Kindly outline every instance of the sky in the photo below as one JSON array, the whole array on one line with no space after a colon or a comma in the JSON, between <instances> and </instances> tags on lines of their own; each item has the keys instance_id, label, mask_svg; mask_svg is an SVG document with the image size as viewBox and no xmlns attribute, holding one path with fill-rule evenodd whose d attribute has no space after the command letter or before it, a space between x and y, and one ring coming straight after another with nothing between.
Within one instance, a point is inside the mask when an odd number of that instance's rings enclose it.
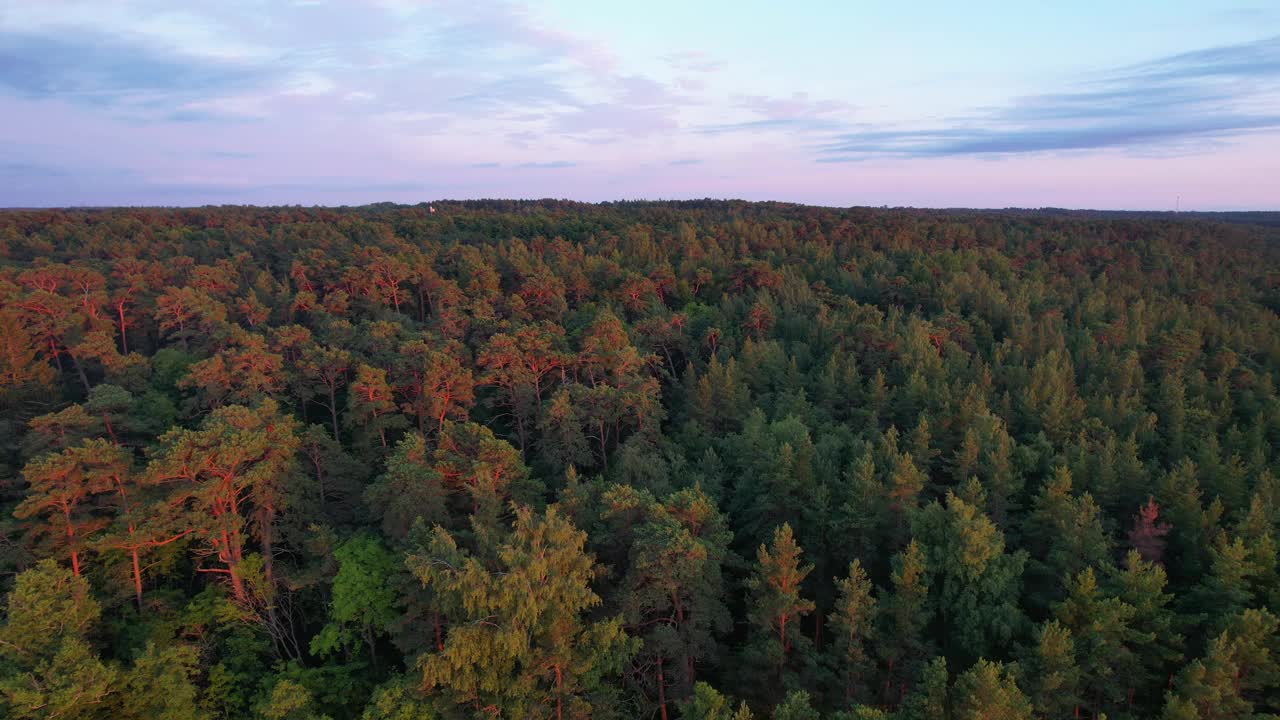
<instances>
[{"instance_id":1,"label":"sky","mask_svg":"<svg viewBox=\"0 0 1280 720\"><path fill-rule=\"evenodd\" d=\"M0 0L0 206L274 204L335 205L482 197L567 198L587 201L724 197L844 206L1017 207L1183 210L1280 209L1280 3L1213 1L936 2L652 0L640 3L559 0L531 3L440 0Z\"/></svg>"}]
</instances>

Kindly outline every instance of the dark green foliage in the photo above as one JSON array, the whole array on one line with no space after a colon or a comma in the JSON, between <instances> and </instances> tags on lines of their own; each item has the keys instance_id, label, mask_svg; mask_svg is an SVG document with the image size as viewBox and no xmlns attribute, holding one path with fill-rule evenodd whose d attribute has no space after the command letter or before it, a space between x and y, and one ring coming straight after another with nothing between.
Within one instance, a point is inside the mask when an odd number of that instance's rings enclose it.
<instances>
[{"instance_id":1,"label":"dark green foliage","mask_svg":"<svg viewBox=\"0 0 1280 720\"><path fill-rule=\"evenodd\" d=\"M467 201L415 206L0 211L0 713L3 717L432 720L438 718L942 718L1255 718L1278 714L1280 445L1280 232L1242 217L847 209L718 201L586 204L553 201Z\"/></svg>"}]
</instances>

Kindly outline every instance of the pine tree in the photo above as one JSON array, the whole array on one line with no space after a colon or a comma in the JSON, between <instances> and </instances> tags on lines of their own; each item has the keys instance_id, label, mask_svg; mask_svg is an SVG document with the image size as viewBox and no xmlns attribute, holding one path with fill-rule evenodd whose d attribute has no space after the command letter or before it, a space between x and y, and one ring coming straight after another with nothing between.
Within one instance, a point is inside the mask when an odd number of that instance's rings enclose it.
<instances>
[{"instance_id":1,"label":"pine tree","mask_svg":"<svg viewBox=\"0 0 1280 720\"><path fill-rule=\"evenodd\" d=\"M682 705L680 711L680 720L753 720L754 716L746 702L741 702L736 711L731 709L731 702L711 686L699 681L695 686L694 692L689 701Z\"/></svg>"},{"instance_id":2,"label":"pine tree","mask_svg":"<svg viewBox=\"0 0 1280 720\"><path fill-rule=\"evenodd\" d=\"M186 523L201 544L200 556L212 559L213 565L200 569L227 577L235 599L243 604L250 599L245 562L249 539L256 538L261 549L267 581L270 586L275 517L286 507L286 487L296 472L297 438L293 421L279 414L278 406L270 399L254 409L236 405L218 408L195 430L173 429L159 439L160 448L147 468L147 483L173 488L172 505L187 509Z\"/></svg>"},{"instance_id":3,"label":"pine tree","mask_svg":"<svg viewBox=\"0 0 1280 720\"><path fill-rule=\"evenodd\" d=\"M940 656L934 658L924 666L915 689L901 700L901 706L894 716L896 720L936 720L948 717L948 673L946 659Z\"/></svg>"},{"instance_id":4,"label":"pine tree","mask_svg":"<svg viewBox=\"0 0 1280 720\"><path fill-rule=\"evenodd\" d=\"M49 544L52 552L65 553L76 576L81 574L84 555L92 535L103 528L109 520L94 508L102 496L113 491L129 471L129 458L127 453L117 446L104 440L91 440L59 452L45 455L27 465L22 472L29 487L25 499L14 511L15 516L21 518L45 517L45 523L34 527L35 532Z\"/></svg>"},{"instance_id":5,"label":"pine tree","mask_svg":"<svg viewBox=\"0 0 1280 720\"><path fill-rule=\"evenodd\" d=\"M660 502L627 486L618 486L605 494L606 514L623 521L622 515L631 515L630 542L628 569L621 585L618 601L628 628L644 642L636 661L637 668L649 668L650 682L644 680L645 672L637 670L642 686L652 689L660 717L667 718L669 701L690 695L696 679L696 666L717 658L717 636L730 629L730 616L723 603L724 585L721 573L731 536L726 521L708 497L696 488L679 491Z\"/></svg>"},{"instance_id":6,"label":"pine tree","mask_svg":"<svg viewBox=\"0 0 1280 720\"><path fill-rule=\"evenodd\" d=\"M979 509L953 494L948 494L945 507L935 501L920 512L914 524L917 536L926 552L938 603L938 610L945 653L964 662L1005 649L1021 630L1025 620L1017 602L1021 588L1021 577L1026 558L1026 552L1006 553L1004 535Z\"/></svg>"},{"instance_id":7,"label":"pine tree","mask_svg":"<svg viewBox=\"0 0 1280 720\"><path fill-rule=\"evenodd\" d=\"M1266 610L1247 610L1235 619L1230 626L1210 642L1203 658L1194 660L1182 670L1175 683L1175 691L1169 695L1164 715L1167 720L1193 718L1198 720L1267 717L1254 711L1275 713L1280 707L1276 699L1280 689L1280 639L1277 635L1280 621Z\"/></svg>"},{"instance_id":8,"label":"pine tree","mask_svg":"<svg viewBox=\"0 0 1280 720\"><path fill-rule=\"evenodd\" d=\"M25 386L46 386L53 382L54 376L53 369L39 357L34 343L12 313L5 311L0 313L0 397Z\"/></svg>"},{"instance_id":9,"label":"pine tree","mask_svg":"<svg viewBox=\"0 0 1280 720\"><path fill-rule=\"evenodd\" d=\"M954 705L952 720L1031 720L1033 713L1031 704L1017 686L1012 676L1002 664L980 659L974 666L958 677L953 689Z\"/></svg>"},{"instance_id":10,"label":"pine tree","mask_svg":"<svg viewBox=\"0 0 1280 720\"><path fill-rule=\"evenodd\" d=\"M869 660L867 646L872 638L876 620L876 601L872 594L871 583L859 560L855 559L850 565L847 577L836 581L838 592L835 606L829 617L829 624L832 637L831 650L832 663L843 684L842 700L845 707L851 706L856 698L862 697L870 684L872 666Z\"/></svg>"},{"instance_id":11,"label":"pine tree","mask_svg":"<svg viewBox=\"0 0 1280 720\"><path fill-rule=\"evenodd\" d=\"M1062 626L1070 631L1075 642L1082 686L1087 689L1083 705L1096 714L1129 703L1127 678L1133 678L1141 663L1134 648L1152 641L1152 636L1139 632L1134 626L1136 609L1119 598L1106 596L1099 587L1093 568L1086 568L1069 581L1067 598L1055 607L1055 616Z\"/></svg>"},{"instance_id":12,"label":"pine tree","mask_svg":"<svg viewBox=\"0 0 1280 720\"><path fill-rule=\"evenodd\" d=\"M772 716L773 720L819 720L819 713L812 707L811 698L808 692L801 690L789 692L780 704L775 707Z\"/></svg>"},{"instance_id":13,"label":"pine tree","mask_svg":"<svg viewBox=\"0 0 1280 720\"><path fill-rule=\"evenodd\" d=\"M89 646L86 638L100 617L100 607L90 594L88 582L47 559L17 576L0 629L0 709L7 718L70 718L92 716L107 700L117 679L117 671L101 662Z\"/></svg>"},{"instance_id":14,"label":"pine tree","mask_svg":"<svg viewBox=\"0 0 1280 720\"><path fill-rule=\"evenodd\" d=\"M375 437L381 448L386 449L392 441L389 433L407 426L407 422L403 416L398 414L391 387L387 382L385 369L375 368L362 363L357 368L348 393L348 403L344 421L347 427L351 429L359 442L367 447L375 447L370 441Z\"/></svg>"},{"instance_id":15,"label":"pine tree","mask_svg":"<svg viewBox=\"0 0 1280 720\"><path fill-rule=\"evenodd\" d=\"M933 651L933 644L926 630L933 616L933 608L930 600L928 572L923 546L913 540L905 550L894 557L891 578L892 590L881 604L879 615L881 626L877 633L879 640L877 647L886 669L883 691L883 702L890 706L897 706L906 694L908 681L918 675L923 664Z\"/></svg>"},{"instance_id":16,"label":"pine tree","mask_svg":"<svg viewBox=\"0 0 1280 720\"><path fill-rule=\"evenodd\" d=\"M1050 481L1035 498L1026 525L1028 545L1036 559L1031 562L1030 573L1034 579L1030 586L1049 589L1033 595L1033 601L1040 607L1046 607L1061 594L1063 578L1071 577L1087 567L1100 565L1108 560L1108 540L1102 525L1101 511L1087 492L1077 497L1072 492L1072 477L1066 466L1060 466Z\"/></svg>"},{"instance_id":17,"label":"pine tree","mask_svg":"<svg viewBox=\"0 0 1280 720\"><path fill-rule=\"evenodd\" d=\"M775 529L771 543L758 548L756 566L749 581L748 620L752 629L745 660L756 668L762 681L760 689L775 688L774 692L794 681L794 674L798 667L809 660L810 642L801 632L801 619L815 609L815 604L801 596L801 585L813 566L801 564L802 550L795 541L790 525L784 524Z\"/></svg>"},{"instance_id":18,"label":"pine tree","mask_svg":"<svg viewBox=\"0 0 1280 720\"><path fill-rule=\"evenodd\" d=\"M1129 703L1149 701L1159 697L1161 688L1166 687L1172 670L1183 659L1182 648L1185 640L1178 630L1181 620L1169 606L1175 597L1166 591L1167 578L1162 565L1145 561L1137 550L1131 550L1112 583L1118 588L1118 599L1134 608L1134 650L1138 657L1138 666L1130 666L1134 674L1124 679L1129 695Z\"/></svg>"},{"instance_id":19,"label":"pine tree","mask_svg":"<svg viewBox=\"0 0 1280 720\"><path fill-rule=\"evenodd\" d=\"M405 414L416 417L419 432L425 433L429 429L441 430L446 420L465 421L474 399L475 380L470 369L459 360L456 349L436 350L423 341L413 341L401 346L398 356L399 360L393 370L394 388L401 401L401 408Z\"/></svg>"},{"instance_id":20,"label":"pine tree","mask_svg":"<svg viewBox=\"0 0 1280 720\"><path fill-rule=\"evenodd\" d=\"M592 714L591 697L606 676L617 673L636 648L623 632L621 617L591 622L583 615L601 602L588 584L600 571L584 548L586 537L551 507L541 514L519 506L510 536L500 540L488 534L478 537L484 545L474 554L460 547L448 532L437 526L428 550L408 557L409 567L443 603L451 623L441 652L424 654L420 660L424 689L435 692L445 713L463 709L478 718L498 714L511 717L589 718Z\"/></svg>"},{"instance_id":21,"label":"pine tree","mask_svg":"<svg viewBox=\"0 0 1280 720\"><path fill-rule=\"evenodd\" d=\"M419 519L427 526L438 524L450 525L447 510L447 490L439 473L435 468L426 439L418 433L409 433L398 442L386 463L386 472L375 480L365 491L365 501L381 521L382 532L395 545L402 544L408 539L410 531Z\"/></svg>"},{"instance_id":22,"label":"pine tree","mask_svg":"<svg viewBox=\"0 0 1280 720\"><path fill-rule=\"evenodd\" d=\"M1080 670L1077 665L1075 645L1070 631L1054 619L1040 625L1036 632L1036 644L1029 652L1025 663L1027 683L1030 690L1033 705L1045 718L1065 718L1075 716L1081 704Z\"/></svg>"}]
</instances>

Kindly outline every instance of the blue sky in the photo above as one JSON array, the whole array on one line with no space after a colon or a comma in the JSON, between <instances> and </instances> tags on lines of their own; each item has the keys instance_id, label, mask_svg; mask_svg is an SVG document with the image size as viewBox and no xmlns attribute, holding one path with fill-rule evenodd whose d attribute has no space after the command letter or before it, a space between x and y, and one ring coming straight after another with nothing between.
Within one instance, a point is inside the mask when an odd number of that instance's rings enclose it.
<instances>
[{"instance_id":1,"label":"blue sky","mask_svg":"<svg viewBox=\"0 0 1280 720\"><path fill-rule=\"evenodd\" d=\"M528 4L417 0L226 0L219 2L0 0L0 205L348 204L469 197L565 197L579 199L738 197L836 205L1039 206L1171 209L1180 197L1183 209L1280 209L1280 6L1206 2L943 3L799 2L607 3L565 0Z\"/></svg>"}]
</instances>

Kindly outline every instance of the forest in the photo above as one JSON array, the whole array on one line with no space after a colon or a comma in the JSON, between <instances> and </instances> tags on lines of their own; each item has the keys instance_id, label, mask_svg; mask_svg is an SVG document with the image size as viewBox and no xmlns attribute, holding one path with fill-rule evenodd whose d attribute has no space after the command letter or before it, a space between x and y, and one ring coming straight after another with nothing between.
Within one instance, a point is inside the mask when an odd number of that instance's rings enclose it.
<instances>
[{"instance_id":1,"label":"forest","mask_svg":"<svg viewBox=\"0 0 1280 720\"><path fill-rule=\"evenodd\" d=\"M581 203L495 200L333 208L253 207L0 211L0 714L3 718L359 720L515 719L788 720L1260 719L1280 717L1280 396L1280 222L1271 214L1196 215L831 208L731 201Z\"/></svg>"}]
</instances>

